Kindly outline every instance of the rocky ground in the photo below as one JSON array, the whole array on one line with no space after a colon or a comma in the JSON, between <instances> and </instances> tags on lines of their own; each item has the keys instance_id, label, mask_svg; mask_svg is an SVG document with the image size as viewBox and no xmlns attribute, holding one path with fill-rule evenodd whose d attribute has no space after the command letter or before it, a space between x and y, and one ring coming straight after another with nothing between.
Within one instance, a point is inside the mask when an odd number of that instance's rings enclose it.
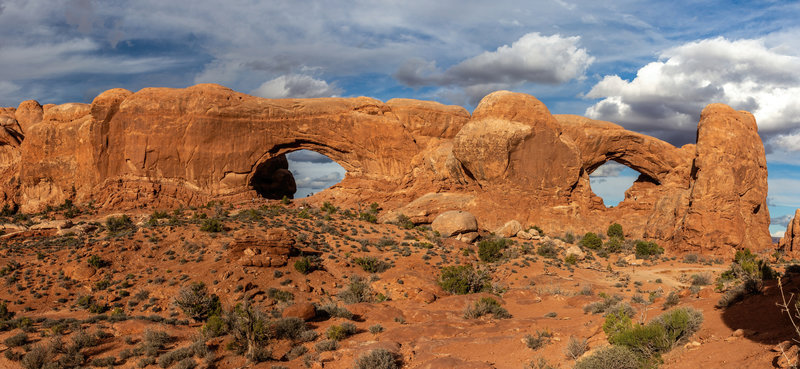
<instances>
[{"instance_id":1,"label":"rocky ground","mask_svg":"<svg viewBox=\"0 0 800 369\"><path fill-rule=\"evenodd\" d=\"M214 367L219 368L380 368L380 356L358 367L360 356L383 351L402 368L570 368L608 344L603 309L621 302L633 307L632 323L647 322L664 312L688 306L701 311L703 318L699 331L680 340L649 362L664 368L789 367L776 345L798 336L777 304L781 301L777 280L765 280L760 293L751 294L725 308L716 307L725 294L715 291L715 280L730 267L730 261L683 254L635 255L636 241L626 240L606 255L609 238L599 229L603 245L592 251L578 234L541 234L532 227L505 241L487 233L447 238L429 228L399 219L398 224L374 224L381 211L377 204L356 209L337 209L334 204L307 204L297 200L236 204L211 203L205 207L186 209L146 209L110 214L68 204L34 215L6 213L0 220L0 297L6 309L0 308L0 362L2 368L75 368L79 367L166 368ZM448 284L441 274L452 266L465 266L457 270L470 278ZM797 291L800 278L788 272L782 280L787 295ZM788 265L775 255L762 255L781 276ZM476 235L498 247L494 252L467 242ZM796 357L797 347L784 343L788 358Z\"/></svg>"}]
</instances>

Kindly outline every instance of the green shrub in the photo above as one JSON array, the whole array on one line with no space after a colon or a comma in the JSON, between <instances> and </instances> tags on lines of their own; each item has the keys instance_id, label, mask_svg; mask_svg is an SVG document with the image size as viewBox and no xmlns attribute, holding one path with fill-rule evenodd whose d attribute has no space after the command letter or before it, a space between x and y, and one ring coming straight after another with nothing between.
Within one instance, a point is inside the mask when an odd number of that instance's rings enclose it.
<instances>
[{"instance_id":1,"label":"green shrub","mask_svg":"<svg viewBox=\"0 0 800 369\"><path fill-rule=\"evenodd\" d=\"M365 257L356 258L353 260L355 264L360 266L365 272L374 273L380 273L390 268L391 264L372 256L367 256Z\"/></svg>"},{"instance_id":2,"label":"green shrub","mask_svg":"<svg viewBox=\"0 0 800 369\"><path fill-rule=\"evenodd\" d=\"M89 257L87 261L89 265L97 269L107 266L109 263L101 258L97 255L93 255Z\"/></svg>"},{"instance_id":3,"label":"green shrub","mask_svg":"<svg viewBox=\"0 0 800 369\"><path fill-rule=\"evenodd\" d=\"M559 252L555 245L552 241L547 241L542 243L537 250L537 254L545 258L555 259L559 256Z\"/></svg>"},{"instance_id":4,"label":"green shrub","mask_svg":"<svg viewBox=\"0 0 800 369\"><path fill-rule=\"evenodd\" d=\"M359 303L362 302L372 302L372 290L370 286L364 278L353 274L350 279L350 284L338 294L338 297L347 304Z\"/></svg>"},{"instance_id":5,"label":"green shrub","mask_svg":"<svg viewBox=\"0 0 800 369\"><path fill-rule=\"evenodd\" d=\"M672 290L666 297L662 307L663 309L667 309L674 306L678 304L680 300L680 296Z\"/></svg>"},{"instance_id":6,"label":"green shrub","mask_svg":"<svg viewBox=\"0 0 800 369\"><path fill-rule=\"evenodd\" d=\"M286 318L281 318L272 323L271 328L273 337L279 339L288 339L294 341L299 341L302 335L308 329L304 320L296 317L284 317Z\"/></svg>"},{"instance_id":7,"label":"green shrub","mask_svg":"<svg viewBox=\"0 0 800 369\"><path fill-rule=\"evenodd\" d=\"M501 306L499 302L493 298L489 297L483 297L472 305L467 307L464 313L464 317L468 319L475 319L485 315L492 314L493 317L497 319L506 319L511 317L507 310Z\"/></svg>"},{"instance_id":8,"label":"green shrub","mask_svg":"<svg viewBox=\"0 0 800 369\"><path fill-rule=\"evenodd\" d=\"M629 329L622 330L609 337L609 341L613 344L627 347L645 358L649 358L663 353L684 342L700 328L703 320L702 313L690 307L685 307L672 310L662 314L654 319L646 325L635 325Z\"/></svg>"},{"instance_id":9,"label":"green shrub","mask_svg":"<svg viewBox=\"0 0 800 369\"><path fill-rule=\"evenodd\" d=\"M354 369L398 369L397 359L394 354L385 349L376 349L358 357L354 364Z\"/></svg>"},{"instance_id":10,"label":"green shrub","mask_svg":"<svg viewBox=\"0 0 800 369\"><path fill-rule=\"evenodd\" d=\"M218 233L224 231L224 226L222 222L218 219L214 218L205 219L202 224L200 230L206 232L214 233Z\"/></svg>"},{"instance_id":11,"label":"green shrub","mask_svg":"<svg viewBox=\"0 0 800 369\"><path fill-rule=\"evenodd\" d=\"M20 333L15 335L8 338L6 338L4 342L6 346L11 347L18 347L24 345L28 343L29 339L28 335L25 333Z\"/></svg>"},{"instance_id":12,"label":"green shrub","mask_svg":"<svg viewBox=\"0 0 800 369\"><path fill-rule=\"evenodd\" d=\"M592 232L587 232L580 241L580 245L586 248L596 250L600 249L602 245L602 241L599 236Z\"/></svg>"},{"instance_id":13,"label":"green shrub","mask_svg":"<svg viewBox=\"0 0 800 369\"><path fill-rule=\"evenodd\" d=\"M186 286L182 287L175 298L175 302L178 307L182 309L185 314L196 321L204 321L210 316L215 315L219 315L221 311L221 304L218 296L214 294L209 295L207 288L203 282L196 282Z\"/></svg>"},{"instance_id":14,"label":"green shrub","mask_svg":"<svg viewBox=\"0 0 800 369\"><path fill-rule=\"evenodd\" d=\"M503 251L514 242L505 238L497 238L495 239L487 239L481 240L478 244L478 255L480 259L485 262L496 262L502 257Z\"/></svg>"},{"instance_id":15,"label":"green shrub","mask_svg":"<svg viewBox=\"0 0 800 369\"><path fill-rule=\"evenodd\" d=\"M471 265L462 265L458 266L449 266L441 268L438 283L443 289L451 293L458 294L465 294L485 291L491 289L489 278L483 271L475 271Z\"/></svg>"},{"instance_id":16,"label":"green shrub","mask_svg":"<svg viewBox=\"0 0 800 369\"><path fill-rule=\"evenodd\" d=\"M638 240L635 245L635 253L637 258L642 259L657 255L663 254L664 249L653 242L644 241Z\"/></svg>"},{"instance_id":17,"label":"green shrub","mask_svg":"<svg viewBox=\"0 0 800 369\"><path fill-rule=\"evenodd\" d=\"M330 326L326 332L326 337L331 340L340 341L356 333L357 331L356 327L351 323L345 322L340 325L336 325Z\"/></svg>"},{"instance_id":18,"label":"green shrub","mask_svg":"<svg viewBox=\"0 0 800 369\"><path fill-rule=\"evenodd\" d=\"M131 218L127 215L124 214L118 217L110 217L106 219L105 225L107 230L112 234L118 234L122 233L126 231L136 229Z\"/></svg>"},{"instance_id":19,"label":"green shrub","mask_svg":"<svg viewBox=\"0 0 800 369\"><path fill-rule=\"evenodd\" d=\"M47 347L43 345L38 345L23 356L20 363L24 369L40 369L44 367L47 363L51 361L53 354L51 350Z\"/></svg>"},{"instance_id":20,"label":"green shrub","mask_svg":"<svg viewBox=\"0 0 800 369\"><path fill-rule=\"evenodd\" d=\"M622 251L623 245L623 239L616 237L612 237L603 244L603 253L608 254L618 253Z\"/></svg>"},{"instance_id":21,"label":"green shrub","mask_svg":"<svg viewBox=\"0 0 800 369\"><path fill-rule=\"evenodd\" d=\"M624 239L624 235L622 226L618 223L614 223L608 227L607 232L606 231L607 236L611 238L616 237L622 239Z\"/></svg>"},{"instance_id":22,"label":"green shrub","mask_svg":"<svg viewBox=\"0 0 800 369\"><path fill-rule=\"evenodd\" d=\"M294 269L303 274L308 274L316 270L321 270L322 266L321 259L315 255L309 256L304 256L296 261L294 264Z\"/></svg>"},{"instance_id":23,"label":"green shrub","mask_svg":"<svg viewBox=\"0 0 800 369\"><path fill-rule=\"evenodd\" d=\"M623 346L610 345L597 350L593 353L577 362L574 369L639 369L641 366L641 360L639 356L628 348Z\"/></svg>"},{"instance_id":24,"label":"green shrub","mask_svg":"<svg viewBox=\"0 0 800 369\"><path fill-rule=\"evenodd\" d=\"M630 329L634 326L631 317L625 309L618 308L606 314L604 323L602 327L608 338L613 337L622 332Z\"/></svg>"},{"instance_id":25,"label":"green shrub","mask_svg":"<svg viewBox=\"0 0 800 369\"><path fill-rule=\"evenodd\" d=\"M693 274L691 277L691 284L694 286L703 286L711 284L711 279L710 275L706 274Z\"/></svg>"},{"instance_id":26,"label":"green shrub","mask_svg":"<svg viewBox=\"0 0 800 369\"><path fill-rule=\"evenodd\" d=\"M336 303L331 301L331 302L322 305L317 308L317 310L326 314L330 317L336 317L348 319L353 319L353 313L343 307L338 306Z\"/></svg>"},{"instance_id":27,"label":"green shrub","mask_svg":"<svg viewBox=\"0 0 800 369\"><path fill-rule=\"evenodd\" d=\"M211 315L203 326L201 330L202 334L206 337L210 338L217 337L227 334L229 328L228 327L227 322L218 315Z\"/></svg>"},{"instance_id":28,"label":"green shrub","mask_svg":"<svg viewBox=\"0 0 800 369\"><path fill-rule=\"evenodd\" d=\"M664 327L665 329L668 341L674 347L687 341L689 337L699 330L703 321L703 316L701 312L691 307L684 307L669 311L658 316L652 320L649 324L656 324Z\"/></svg>"},{"instance_id":29,"label":"green shrub","mask_svg":"<svg viewBox=\"0 0 800 369\"><path fill-rule=\"evenodd\" d=\"M569 254L564 258L564 262L568 265L576 265L578 260L577 256L574 254Z\"/></svg>"}]
</instances>

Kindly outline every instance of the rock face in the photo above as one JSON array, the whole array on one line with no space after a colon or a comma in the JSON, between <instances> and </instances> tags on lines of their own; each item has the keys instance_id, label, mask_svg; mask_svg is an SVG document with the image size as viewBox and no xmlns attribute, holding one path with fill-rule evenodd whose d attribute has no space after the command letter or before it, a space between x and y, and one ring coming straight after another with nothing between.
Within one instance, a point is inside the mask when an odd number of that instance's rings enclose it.
<instances>
[{"instance_id":1,"label":"rock face","mask_svg":"<svg viewBox=\"0 0 800 369\"><path fill-rule=\"evenodd\" d=\"M800 254L800 209L797 209L795 213L794 217L788 225L784 235L779 242L779 249L790 255L796 255Z\"/></svg>"},{"instance_id":2,"label":"rock face","mask_svg":"<svg viewBox=\"0 0 800 369\"><path fill-rule=\"evenodd\" d=\"M269 267L279 267L287 264L288 258L295 241L286 229L282 228L272 228L264 232L256 231L247 229L239 230L234 233L234 241L230 247L230 252L236 255L241 255L239 261L242 266Z\"/></svg>"},{"instance_id":3,"label":"rock face","mask_svg":"<svg viewBox=\"0 0 800 369\"><path fill-rule=\"evenodd\" d=\"M699 125L697 143L678 148L660 140L626 130L616 124L570 115L553 115L533 96L500 90L485 97L471 115L461 107L407 99L393 99L385 103L371 98L262 99L208 83L183 89L148 88L135 92L115 88L98 95L91 104L44 105L25 100L16 108L0 108L0 206L18 204L23 212L32 212L70 200L78 204L93 201L96 206L119 209L148 206L161 207L201 205L213 199L240 201L259 197L276 198L293 195L296 185L286 169L285 154L303 148L325 154L348 171L344 181L307 199L311 202L329 201L342 207L377 202L387 211L405 215L416 223L429 223L445 211L460 210L474 214L484 230L498 230L510 219L517 219L522 227L540 226L547 233L604 231L608 224L619 222L630 236L660 241L669 250L726 255L739 248L759 250L771 247L766 200L766 171L764 151L753 116L715 103L704 109ZM588 175L611 159L642 173L619 205L608 209L591 190Z\"/></svg>"}]
</instances>

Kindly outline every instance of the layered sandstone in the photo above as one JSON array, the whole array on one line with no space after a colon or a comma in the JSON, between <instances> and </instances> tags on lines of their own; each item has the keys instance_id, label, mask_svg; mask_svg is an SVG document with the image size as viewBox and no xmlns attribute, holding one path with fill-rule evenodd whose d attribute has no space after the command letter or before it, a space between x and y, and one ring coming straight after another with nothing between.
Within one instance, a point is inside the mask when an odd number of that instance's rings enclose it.
<instances>
[{"instance_id":1,"label":"layered sandstone","mask_svg":"<svg viewBox=\"0 0 800 369\"><path fill-rule=\"evenodd\" d=\"M793 218L789 223L785 232L784 235L779 242L779 249L788 254L796 256L800 253L800 209L797 209Z\"/></svg>"},{"instance_id":2,"label":"layered sandstone","mask_svg":"<svg viewBox=\"0 0 800 369\"><path fill-rule=\"evenodd\" d=\"M287 170L284 154L301 149L313 150L333 159L348 171L343 181L308 201L333 201L336 205L358 207L376 201L396 217L402 213L415 222L431 222L441 213L457 209L474 214L481 229L496 230L514 218L526 229L536 224L548 232L602 232L610 223L621 223L629 235L660 241L672 249L724 255L743 247L757 250L769 247L765 153L752 115L714 103L703 111L696 144L677 148L661 140L623 129L616 124L570 115L552 115L545 105L531 95L501 91L486 96L471 115L464 108L408 99L393 99L385 103L371 98L265 99L243 94L221 86L205 84L182 89L148 88L135 92L119 89L105 91L90 104L41 105L33 100L0 111L0 203L18 203L24 212L36 211L68 200L110 208L199 205L213 199L279 198L294 193L294 180ZM589 174L612 159L642 173L618 206L609 208L591 190Z\"/></svg>"}]
</instances>

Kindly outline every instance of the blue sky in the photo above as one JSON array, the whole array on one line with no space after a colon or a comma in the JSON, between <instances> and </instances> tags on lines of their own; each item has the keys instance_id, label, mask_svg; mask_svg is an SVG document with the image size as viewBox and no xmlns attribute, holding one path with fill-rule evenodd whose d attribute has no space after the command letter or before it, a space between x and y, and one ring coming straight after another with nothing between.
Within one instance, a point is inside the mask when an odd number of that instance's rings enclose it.
<instances>
[{"instance_id":1,"label":"blue sky","mask_svg":"<svg viewBox=\"0 0 800 369\"><path fill-rule=\"evenodd\" d=\"M0 106L14 106L31 97L43 103L88 102L102 90L121 86L134 91L149 86L183 87L202 82L220 83L236 90L266 97L371 96L385 101L394 97L426 99L472 107L487 93L500 88L532 94L546 103L553 113L570 113L608 120L678 145L693 142L700 111L709 102L722 102L755 113L768 154L770 177L770 212L775 220L771 232L785 229L785 216L800 206L800 111L800 1L632 1L506 0L484 1L424 0L320 1L98 0L0 0ZM300 182L314 186L340 179L328 167L297 174ZM621 187L618 177L626 177L626 171L610 170L594 187ZM297 167L321 161L298 154L301 160L293 160Z\"/></svg>"}]
</instances>

